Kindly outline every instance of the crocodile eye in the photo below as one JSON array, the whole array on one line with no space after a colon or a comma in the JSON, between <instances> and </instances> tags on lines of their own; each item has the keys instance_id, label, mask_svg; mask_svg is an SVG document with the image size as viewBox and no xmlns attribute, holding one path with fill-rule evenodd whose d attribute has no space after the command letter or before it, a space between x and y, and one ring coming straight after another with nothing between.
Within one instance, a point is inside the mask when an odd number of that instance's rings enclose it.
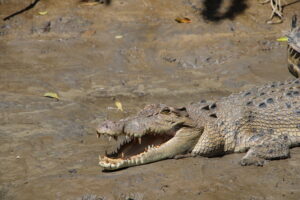
<instances>
[{"instance_id":1,"label":"crocodile eye","mask_svg":"<svg viewBox=\"0 0 300 200\"><path fill-rule=\"evenodd\" d=\"M163 114L170 114L170 110L171 112L170 108L166 107L162 109L160 113Z\"/></svg>"}]
</instances>

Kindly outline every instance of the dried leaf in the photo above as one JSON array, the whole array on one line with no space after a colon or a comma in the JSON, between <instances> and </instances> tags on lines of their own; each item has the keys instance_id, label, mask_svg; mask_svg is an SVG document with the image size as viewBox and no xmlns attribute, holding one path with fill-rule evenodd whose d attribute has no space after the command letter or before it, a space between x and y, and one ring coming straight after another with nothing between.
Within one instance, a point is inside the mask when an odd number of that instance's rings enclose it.
<instances>
[{"instance_id":1,"label":"dried leaf","mask_svg":"<svg viewBox=\"0 0 300 200\"><path fill-rule=\"evenodd\" d=\"M97 2L84 2L86 3L81 3L81 5L88 6L94 6L100 4Z\"/></svg>"},{"instance_id":2,"label":"dried leaf","mask_svg":"<svg viewBox=\"0 0 300 200\"><path fill-rule=\"evenodd\" d=\"M181 23L191 23L192 22L191 19L184 17L185 18L177 17L175 20L176 22Z\"/></svg>"},{"instance_id":3,"label":"dried leaf","mask_svg":"<svg viewBox=\"0 0 300 200\"><path fill-rule=\"evenodd\" d=\"M49 12L47 11L41 11L37 13L40 15L45 15Z\"/></svg>"},{"instance_id":4,"label":"dried leaf","mask_svg":"<svg viewBox=\"0 0 300 200\"><path fill-rule=\"evenodd\" d=\"M59 100L58 94L57 93L47 92L49 93L45 93L44 96L45 97L53 98Z\"/></svg>"},{"instance_id":5,"label":"dried leaf","mask_svg":"<svg viewBox=\"0 0 300 200\"><path fill-rule=\"evenodd\" d=\"M288 37L284 36L285 37L281 37L276 40L279 42L287 42L288 41Z\"/></svg>"},{"instance_id":6,"label":"dried leaf","mask_svg":"<svg viewBox=\"0 0 300 200\"><path fill-rule=\"evenodd\" d=\"M96 30L88 30L84 32L83 32L81 36L85 37L89 37L93 36L96 32Z\"/></svg>"},{"instance_id":7,"label":"dried leaf","mask_svg":"<svg viewBox=\"0 0 300 200\"><path fill-rule=\"evenodd\" d=\"M121 35L116 35L115 37L116 39L120 39L124 37Z\"/></svg>"},{"instance_id":8,"label":"dried leaf","mask_svg":"<svg viewBox=\"0 0 300 200\"><path fill-rule=\"evenodd\" d=\"M123 112L122 103L121 102L117 100L116 102L115 100L115 104L117 108L117 109Z\"/></svg>"}]
</instances>

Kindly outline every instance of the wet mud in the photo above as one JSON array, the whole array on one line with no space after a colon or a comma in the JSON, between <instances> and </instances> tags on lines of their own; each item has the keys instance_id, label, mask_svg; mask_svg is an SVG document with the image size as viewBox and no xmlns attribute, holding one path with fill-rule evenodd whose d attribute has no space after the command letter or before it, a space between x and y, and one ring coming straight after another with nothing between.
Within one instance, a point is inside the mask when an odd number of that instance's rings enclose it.
<instances>
[{"instance_id":1,"label":"wet mud","mask_svg":"<svg viewBox=\"0 0 300 200\"><path fill-rule=\"evenodd\" d=\"M284 8L284 23L273 26L265 23L271 13L270 5L262 5L255 1L241 1L238 7L231 5L234 1L226 1L218 7L217 2L211 7L207 6L210 1L182 0L155 0L131 1L113 0L108 4L84 5L77 1L45 1L41 0L31 9L6 21L0 21L0 199L77 199L81 200L112 199L236 199L255 200L300 199L300 148L292 148L290 159L273 161L262 167L241 167L238 163L244 154L234 154L216 158L190 158L175 160L168 160L109 173L102 171L98 164L98 156L111 147L109 141L96 139L95 126L107 118L117 120L135 113L149 103L164 103L170 105L181 106L200 99L213 99L271 81L284 80L292 77L287 71L286 44L275 41L290 29L290 17L300 11L300 2ZM0 15L1 19L29 5L32 1L0 0ZM55 92L61 97L59 101L42 96L47 92ZM188 17L192 23L178 23L174 20L178 17ZM118 111L114 103L115 99L122 103L124 112Z\"/></svg>"}]
</instances>

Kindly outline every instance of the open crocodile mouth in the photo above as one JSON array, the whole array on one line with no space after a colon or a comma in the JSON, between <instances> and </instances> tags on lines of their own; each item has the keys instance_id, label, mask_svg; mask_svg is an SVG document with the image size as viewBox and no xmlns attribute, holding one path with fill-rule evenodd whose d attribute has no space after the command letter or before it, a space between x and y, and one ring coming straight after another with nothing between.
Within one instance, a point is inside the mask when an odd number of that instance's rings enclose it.
<instances>
[{"instance_id":1,"label":"open crocodile mouth","mask_svg":"<svg viewBox=\"0 0 300 200\"><path fill-rule=\"evenodd\" d=\"M126 135L125 134L114 137L106 135L110 141L113 137L116 141L116 145L112 151L105 153L105 156L99 156L100 165L107 169L111 169L118 168L124 163L129 164L143 164L143 156L147 154L148 152L157 150L162 145L174 137L176 133L176 130L173 130L166 133L160 134L148 133L140 137L137 137ZM104 134L97 133L99 137Z\"/></svg>"}]
</instances>

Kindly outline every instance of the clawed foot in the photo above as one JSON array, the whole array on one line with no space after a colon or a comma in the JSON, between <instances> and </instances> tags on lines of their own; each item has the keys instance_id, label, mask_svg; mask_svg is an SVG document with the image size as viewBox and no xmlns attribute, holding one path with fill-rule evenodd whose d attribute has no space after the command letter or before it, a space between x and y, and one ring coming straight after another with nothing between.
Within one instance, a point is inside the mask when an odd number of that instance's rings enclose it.
<instances>
[{"instance_id":1,"label":"clawed foot","mask_svg":"<svg viewBox=\"0 0 300 200\"><path fill-rule=\"evenodd\" d=\"M257 166L264 166L264 165L267 161L264 159L256 157L251 157L253 158L242 158L240 162L241 165L244 166L254 165Z\"/></svg>"},{"instance_id":2,"label":"clawed foot","mask_svg":"<svg viewBox=\"0 0 300 200\"><path fill-rule=\"evenodd\" d=\"M248 150L248 151L245 156L241 159L240 164L243 166L253 165L258 166L262 166L264 165L266 160L265 159L260 157L254 149L255 148Z\"/></svg>"}]
</instances>

